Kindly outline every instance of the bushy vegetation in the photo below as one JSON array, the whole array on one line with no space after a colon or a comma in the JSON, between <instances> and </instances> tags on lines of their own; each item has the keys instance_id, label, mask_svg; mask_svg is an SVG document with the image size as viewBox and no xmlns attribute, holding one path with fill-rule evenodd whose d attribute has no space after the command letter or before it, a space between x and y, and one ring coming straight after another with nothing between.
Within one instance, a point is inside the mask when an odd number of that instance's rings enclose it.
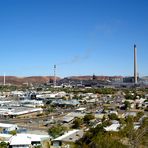
<instances>
[{"instance_id":1,"label":"bushy vegetation","mask_svg":"<svg viewBox=\"0 0 148 148\"><path fill-rule=\"evenodd\" d=\"M91 130L87 132L81 140L77 141L76 146L78 148L126 148L126 145L122 144L119 139L118 137L117 139L116 133L106 133L103 127L104 127L103 123L102 125L99 125L95 128L89 129Z\"/></svg>"},{"instance_id":2,"label":"bushy vegetation","mask_svg":"<svg viewBox=\"0 0 148 148\"><path fill-rule=\"evenodd\" d=\"M17 133L17 131L15 130L11 131L10 130L9 134L14 135L18 134Z\"/></svg>"},{"instance_id":3,"label":"bushy vegetation","mask_svg":"<svg viewBox=\"0 0 148 148\"><path fill-rule=\"evenodd\" d=\"M10 85L7 85L3 86L5 85L0 85L0 91L4 92L7 91L5 92L10 91L14 91L18 89L18 87L13 85L8 86Z\"/></svg>"},{"instance_id":4,"label":"bushy vegetation","mask_svg":"<svg viewBox=\"0 0 148 148\"><path fill-rule=\"evenodd\" d=\"M5 142L0 142L0 148L7 148L8 146L9 145Z\"/></svg>"},{"instance_id":5,"label":"bushy vegetation","mask_svg":"<svg viewBox=\"0 0 148 148\"><path fill-rule=\"evenodd\" d=\"M70 93L71 92L75 94L80 93L91 93L106 94L113 94L118 90L111 88L90 88L86 89L76 88L53 88L55 89L51 88L49 90L53 92L54 91L65 91L66 93Z\"/></svg>"},{"instance_id":6,"label":"bushy vegetation","mask_svg":"<svg viewBox=\"0 0 148 148\"><path fill-rule=\"evenodd\" d=\"M114 113L108 115L110 120L118 120L118 116Z\"/></svg>"},{"instance_id":7,"label":"bushy vegetation","mask_svg":"<svg viewBox=\"0 0 148 148\"><path fill-rule=\"evenodd\" d=\"M119 123L122 123L122 127L119 132L106 132L104 129L105 125L106 127L107 125L105 120L102 124L100 124L95 128L91 128L80 140L76 142L75 147L78 148L137 148L141 147L145 148L148 147L147 138L148 140L148 118L145 118L142 123L141 127L138 129L134 129L134 125L133 123L135 119L132 117L130 116L125 119L125 120ZM141 114L140 112L137 118L142 116L142 112Z\"/></svg>"},{"instance_id":8,"label":"bushy vegetation","mask_svg":"<svg viewBox=\"0 0 148 148\"><path fill-rule=\"evenodd\" d=\"M96 119L95 118L95 116L91 114L87 114L85 115L83 120L85 121L83 122L89 124L90 120Z\"/></svg>"},{"instance_id":9,"label":"bushy vegetation","mask_svg":"<svg viewBox=\"0 0 148 148\"><path fill-rule=\"evenodd\" d=\"M56 138L61 135L65 133L64 132L68 129L65 127L60 125L56 125L48 129L48 134L54 138Z\"/></svg>"},{"instance_id":10,"label":"bushy vegetation","mask_svg":"<svg viewBox=\"0 0 148 148\"><path fill-rule=\"evenodd\" d=\"M72 128L77 129L79 129L83 123L83 119L77 118L73 121L73 125Z\"/></svg>"},{"instance_id":11,"label":"bushy vegetation","mask_svg":"<svg viewBox=\"0 0 148 148\"><path fill-rule=\"evenodd\" d=\"M127 110L131 108L131 105L129 101L125 101L124 103L124 107L126 111Z\"/></svg>"}]
</instances>

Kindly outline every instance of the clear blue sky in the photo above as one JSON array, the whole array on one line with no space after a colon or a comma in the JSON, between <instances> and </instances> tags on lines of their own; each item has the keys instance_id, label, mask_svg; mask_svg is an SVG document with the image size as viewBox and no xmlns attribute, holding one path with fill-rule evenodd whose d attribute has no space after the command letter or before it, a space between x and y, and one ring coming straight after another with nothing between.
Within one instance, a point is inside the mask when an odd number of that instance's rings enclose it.
<instances>
[{"instance_id":1,"label":"clear blue sky","mask_svg":"<svg viewBox=\"0 0 148 148\"><path fill-rule=\"evenodd\" d=\"M133 48L134 42L137 46L138 52L138 68L140 76L148 75L148 7L148 0L0 0L0 49L1 53L0 62L0 75L3 75L4 71L7 75L25 76L38 75L53 75L53 65L57 63L57 75L62 77L76 75L92 75L93 73L96 75L121 75L126 76L133 75Z\"/></svg>"}]
</instances>

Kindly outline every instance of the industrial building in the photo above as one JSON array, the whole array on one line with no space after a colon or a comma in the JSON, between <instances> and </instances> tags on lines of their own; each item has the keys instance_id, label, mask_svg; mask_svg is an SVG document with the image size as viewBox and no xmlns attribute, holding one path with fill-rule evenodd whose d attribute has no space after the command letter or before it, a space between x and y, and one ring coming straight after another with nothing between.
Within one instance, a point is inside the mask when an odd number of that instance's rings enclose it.
<instances>
[{"instance_id":1,"label":"industrial building","mask_svg":"<svg viewBox=\"0 0 148 148\"><path fill-rule=\"evenodd\" d=\"M13 118L19 116L26 116L27 115L28 116L29 115L42 113L43 111L43 109L41 108L36 108L22 107L10 107L12 108L8 107L1 107L0 110L0 116L5 118L8 117L9 117Z\"/></svg>"}]
</instances>

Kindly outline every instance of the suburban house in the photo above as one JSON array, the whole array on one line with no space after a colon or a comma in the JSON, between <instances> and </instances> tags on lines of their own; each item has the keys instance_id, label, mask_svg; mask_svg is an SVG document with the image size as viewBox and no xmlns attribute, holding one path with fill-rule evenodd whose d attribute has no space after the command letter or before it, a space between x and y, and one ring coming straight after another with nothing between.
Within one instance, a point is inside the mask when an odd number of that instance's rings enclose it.
<instances>
[{"instance_id":1,"label":"suburban house","mask_svg":"<svg viewBox=\"0 0 148 148\"><path fill-rule=\"evenodd\" d=\"M53 140L52 143L53 147L56 147L54 148L59 147L60 147L64 145L68 145L66 144L75 142L81 138L82 138L83 134L83 131L81 130L71 130L73 131L69 131L63 135Z\"/></svg>"}]
</instances>

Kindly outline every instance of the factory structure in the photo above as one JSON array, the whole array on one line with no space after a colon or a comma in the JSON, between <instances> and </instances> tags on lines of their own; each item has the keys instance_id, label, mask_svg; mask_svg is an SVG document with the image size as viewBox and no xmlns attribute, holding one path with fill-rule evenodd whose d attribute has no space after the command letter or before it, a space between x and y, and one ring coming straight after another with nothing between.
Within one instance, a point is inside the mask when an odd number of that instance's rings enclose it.
<instances>
[{"instance_id":1,"label":"factory structure","mask_svg":"<svg viewBox=\"0 0 148 148\"><path fill-rule=\"evenodd\" d=\"M125 85L125 87L132 86L130 87L137 86L140 84L141 84L141 78L140 80L138 74L137 57L137 51L136 44L134 44L133 57L133 76L124 77L120 76L95 76L94 74L91 76L86 76L68 77L60 80L61 83L60 84L58 80L56 83L56 75L55 73L56 69L56 65L54 65L54 83L53 81L54 87L64 84L64 86L71 86L69 85L76 86L82 86L82 85L86 87L100 87L112 85L112 86L116 85L120 86Z\"/></svg>"},{"instance_id":2,"label":"factory structure","mask_svg":"<svg viewBox=\"0 0 148 148\"><path fill-rule=\"evenodd\" d=\"M54 65L54 87L56 87L56 65Z\"/></svg>"},{"instance_id":3,"label":"factory structure","mask_svg":"<svg viewBox=\"0 0 148 148\"><path fill-rule=\"evenodd\" d=\"M134 57L133 60L133 76L129 77L124 77L123 80L124 83L131 83L135 85L137 85L139 82L138 70L137 61L137 51L136 44L134 44L134 50L133 54L134 52L133 57Z\"/></svg>"},{"instance_id":4,"label":"factory structure","mask_svg":"<svg viewBox=\"0 0 148 148\"><path fill-rule=\"evenodd\" d=\"M37 86L41 84L45 84L54 88L61 87L105 87L103 86L108 87L118 85L118 86L127 85L135 86L143 84L146 85L148 84L148 77L145 77L139 78L138 70L137 53L137 49L136 44L134 44L134 48L132 48L133 56L131 63L133 60L133 75L131 76L96 76L95 74L91 75L79 76L71 76L63 78L61 78L57 77L57 66L55 63L52 67L52 76L47 76L47 78L43 78L41 81L42 77L38 77L34 76L31 78L30 76L27 81L27 77L24 78L24 80L16 77L4 76L6 75L0 77L0 84L6 86L4 85L14 84L19 82L23 84L25 84L25 82L29 82L32 85ZM31 79L33 79L32 81L31 83ZM11 81L14 80L14 82ZM126 72L126 69L125 70ZM28 86L28 83L27 84Z\"/></svg>"},{"instance_id":5,"label":"factory structure","mask_svg":"<svg viewBox=\"0 0 148 148\"><path fill-rule=\"evenodd\" d=\"M134 45L134 83L137 84L137 79L138 75L137 70L137 51L135 43Z\"/></svg>"}]
</instances>

